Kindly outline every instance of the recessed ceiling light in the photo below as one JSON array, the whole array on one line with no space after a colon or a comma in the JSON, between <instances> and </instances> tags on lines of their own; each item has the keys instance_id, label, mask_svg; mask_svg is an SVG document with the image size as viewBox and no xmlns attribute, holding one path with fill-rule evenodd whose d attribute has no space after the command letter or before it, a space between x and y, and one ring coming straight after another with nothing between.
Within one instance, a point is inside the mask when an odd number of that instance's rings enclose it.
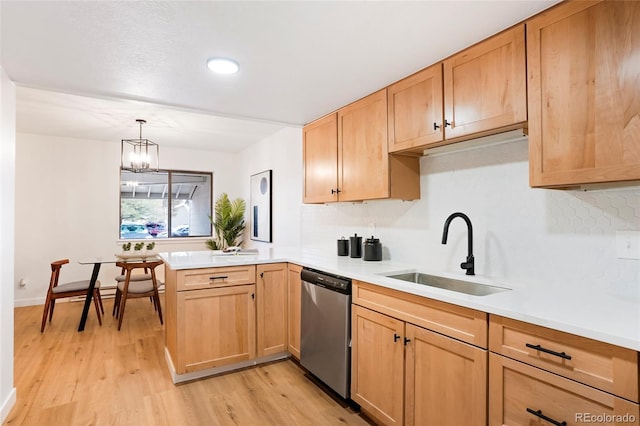
<instances>
[{"instance_id":1,"label":"recessed ceiling light","mask_svg":"<svg viewBox=\"0 0 640 426\"><path fill-rule=\"evenodd\" d=\"M228 58L218 57L208 59L207 64L208 68L212 71L219 74L233 74L239 71L239 64L234 60Z\"/></svg>"}]
</instances>

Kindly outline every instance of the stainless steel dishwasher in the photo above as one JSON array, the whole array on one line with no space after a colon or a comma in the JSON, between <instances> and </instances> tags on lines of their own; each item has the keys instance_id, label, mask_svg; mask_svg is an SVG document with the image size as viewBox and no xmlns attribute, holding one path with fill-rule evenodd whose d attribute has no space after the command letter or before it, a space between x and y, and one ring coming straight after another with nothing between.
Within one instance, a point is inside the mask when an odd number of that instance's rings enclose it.
<instances>
[{"instance_id":1,"label":"stainless steel dishwasher","mask_svg":"<svg viewBox=\"0 0 640 426\"><path fill-rule=\"evenodd\" d=\"M302 289L301 300L301 330L300 359L301 365L321 381L345 399L350 397L351 329L351 280L346 278L307 268L303 268L301 272Z\"/></svg>"}]
</instances>

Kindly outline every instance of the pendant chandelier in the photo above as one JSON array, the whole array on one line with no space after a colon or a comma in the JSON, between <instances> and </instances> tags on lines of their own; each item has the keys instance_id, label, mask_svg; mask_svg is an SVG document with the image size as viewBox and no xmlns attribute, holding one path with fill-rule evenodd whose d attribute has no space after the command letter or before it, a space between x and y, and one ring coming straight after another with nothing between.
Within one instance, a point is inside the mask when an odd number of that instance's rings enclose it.
<instances>
[{"instance_id":1,"label":"pendant chandelier","mask_svg":"<svg viewBox=\"0 0 640 426\"><path fill-rule=\"evenodd\" d=\"M142 126L147 121L143 119L136 119L140 127L139 139L122 139L121 144L121 169L133 172L147 172L159 170L159 148L157 144L147 139L142 139Z\"/></svg>"}]
</instances>

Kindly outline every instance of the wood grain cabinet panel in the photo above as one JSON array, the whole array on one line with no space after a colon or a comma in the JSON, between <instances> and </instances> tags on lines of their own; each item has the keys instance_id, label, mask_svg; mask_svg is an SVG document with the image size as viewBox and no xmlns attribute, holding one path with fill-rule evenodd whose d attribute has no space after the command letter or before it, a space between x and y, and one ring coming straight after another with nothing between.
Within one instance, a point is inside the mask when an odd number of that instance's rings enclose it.
<instances>
[{"instance_id":1,"label":"wood grain cabinet panel","mask_svg":"<svg viewBox=\"0 0 640 426\"><path fill-rule=\"evenodd\" d=\"M421 155L424 149L453 143L515 129L526 127L527 108L525 34L524 25L518 25L481 42L388 87L389 152L398 152Z\"/></svg>"},{"instance_id":2,"label":"wood grain cabinet panel","mask_svg":"<svg viewBox=\"0 0 640 426\"><path fill-rule=\"evenodd\" d=\"M404 322L353 304L352 309L352 355L351 398L356 402L372 417L379 422L386 425L403 425L404 348L403 339L404 333Z\"/></svg>"},{"instance_id":3,"label":"wood grain cabinet panel","mask_svg":"<svg viewBox=\"0 0 640 426\"><path fill-rule=\"evenodd\" d=\"M444 139L443 116L443 86L442 63L438 63L392 85L387 88L388 100L388 138L389 152L406 151L415 148L422 149L436 142L440 142Z\"/></svg>"},{"instance_id":4,"label":"wood grain cabinet panel","mask_svg":"<svg viewBox=\"0 0 640 426\"><path fill-rule=\"evenodd\" d=\"M176 372L179 374L226 365L255 358L256 354L255 331L255 284L238 286L177 292L177 352L174 358Z\"/></svg>"},{"instance_id":5,"label":"wood grain cabinet panel","mask_svg":"<svg viewBox=\"0 0 640 426\"><path fill-rule=\"evenodd\" d=\"M562 425L571 426L592 423L611 425L638 424L639 415L638 404L523 363L490 352L489 386L491 395L489 410L490 414L489 425ZM596 416L601 416L599 421Z\"/></svg>"},{"instance_id":6,"label":"wood grain cabinet panel","mask_svg":"<svg viewBox=\"0 0 640 426\"><path fill-rule=\"evenodd\" d=\"M527 21L527 47L529 88L528 105L529 109L530 185L534 187L559 187L595 183L640 180L640 54L640 34L640 1L568 1L546 11Z\"/></svg>"},{"instance_id":7,"label":"wood grain cabinet panel","mask_svg":"<svg viewBox=\"0 0 640 426\"><path fill-rule=\"evenodd\" d=\"M527 119L525 34L524 25L518 25L456 54L444 61L444 116L446 121L444 130L446 139L452 139L506 127L511 129L514 125L525 123Z\"/></svg>"},{"instance_id":8,"label":"wood grain cabinet panel","mask_svg":"<svg viewBox=\"0 0 640 426\"><path fill-rule=\"evenodd\" d=\"M389 198L389 165L387 151L387 107L386 90L382 90L353 103L343 108L338 111L338 146L341 159L339 170L340 201L355 201L369 199Z\"/></svg>"},{"instance_id":9,"label":"wood grain cabinet panel","mask_svg":"<svg viewBox=\"0 0 640 426\"><path fill-rule=\"evenodd\" d=\"M303 142L304 190L303 199L304 203L322 203L338 200L338 162L337 113L332 113L305 126L303 130Z\"/></svg>"},{"instance_id":10,"label":"wood grain cabinet panel","mask_svg":"<svg viewBox=\"0 0 640 426\"><path fill-rule=\"evenodd\" d=\"M487 350L457 340L358 305L352 305L352 399L361 405L362 410L383 425L418 425L423 426L458 425L481 426L487 423Z\"/></svg>"},{"instance_id":11,"label":"wood grain cabinet panel","mask_svg":"<svg viewBox=\"0 0 640 426\"><path fill-rule=\"evenodd\" d=\"M470 345L429 330L406 324L406 349L405 424L409 426L452 425L483 426L487 424L487 383L488 361L486 350Z\"/></svg>"},{"instance_id":12,"label":"wood grain cabinet panel","mask_svg":"<svg viewBox=\"0 0 640 426\"><path fill-rule=\"evenodd\" d=\"M638 352L602 342L498 316L490 315L490 350L495 352L620 396L638 403Z\"/></svg>"},{"instance_id":13,"label":"wood grain cabinet panel","mask_svg":"<svg viewBox=\"0 0 640 426\"><path fill-rule=\"evenodd\" d=\"M353 303L369 308L417 325L483 348L487 348L488 336L488 315L484 312L439 301L355 280L352 287L353 295Z\"/></svg>"},{"instance_id":14,"label":"wood grain cabinet panel","mask_svg":"<svg viewBox=\"0 0 640 426\"><path fill-rule=\"evenodd\" d=\"M288 289L288 297L287 301L288 307L288 350L294 358L300 360L300 343L301 337L300 332L301 310L301 289L302 287L300 274L303 267L293 264L288 264L288 277L287 281Z\"/></svg>"},{"instance_id":15,"label":"wood grain cabinet panel","mask_svg":"<svg viewBox=\"0 0 640 426\"><path fill-rule=\"evenodd\" d=\"M177 287L177 291L233 286L238 285L251 284L255 283L255 265L244 265L242 266L207 268L180 270L176 271Z\"/></svg>"},{"instance_id":16,"label":"wood grain cabinet panel","mask_svg":"<svg viewBox=\"0 0 640 426\"><path fill-rule=\"evenodd\" d=\"M336 201L356 201L393 198L407 200L411 200L420 198L419 182L420 174L418 157L396 156L388 154L387 97L386 88L338 110L336 114L331 114L306 126L303 131L304 169L304 203L320 203Z\"/></svg>"},{"instance_id":17,"label":"wood grain cabinet panel","mask_svg":"<svg viewBox=\"0 0 640 426\"><path fill-rule=\"evenodd\" d=\"M257 265L256 293L257 301L257 350L258 356L270 355L287 351L287 318L288 314L287 305L287 263L274 263Z\"/></svg>"},{"instance_id":18,"label":"wood grain cabinet panel","mask_svg":"<svg viewBox=\"0 0 640 426\"><path fill-rule=\"evenodd\" d=\"M172 270L165 263L165 343L175 373L179 375L249 360L256 357L256 346L255 265L248 265L233 267L207 268L188 270Z\"/></svg>"}]
</instances>

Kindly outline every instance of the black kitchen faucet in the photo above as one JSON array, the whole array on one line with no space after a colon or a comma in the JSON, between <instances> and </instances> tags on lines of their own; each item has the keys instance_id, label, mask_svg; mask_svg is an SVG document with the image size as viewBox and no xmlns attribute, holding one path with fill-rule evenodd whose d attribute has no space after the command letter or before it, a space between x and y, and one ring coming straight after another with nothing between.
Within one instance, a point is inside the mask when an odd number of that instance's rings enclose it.
<instances>
[{"instance_id":1,"label":"black kitchen faucet","mask_svg":"<svg viewBox=\"0 0 640 426\"><path fill-rule=\"evenodd\" d=\"M448 232L449 226L452 220L456 217L462 218L466 222L468 230L468 252L466 262L461 263L461 268L466 270L466 275L475 275L474 268L473 243L473 231L472 224L468 216L463 213L457 212L450 215L446 220L444 226L442 238L442 245L447 243Z\"/></svg>"}]
</instances>

